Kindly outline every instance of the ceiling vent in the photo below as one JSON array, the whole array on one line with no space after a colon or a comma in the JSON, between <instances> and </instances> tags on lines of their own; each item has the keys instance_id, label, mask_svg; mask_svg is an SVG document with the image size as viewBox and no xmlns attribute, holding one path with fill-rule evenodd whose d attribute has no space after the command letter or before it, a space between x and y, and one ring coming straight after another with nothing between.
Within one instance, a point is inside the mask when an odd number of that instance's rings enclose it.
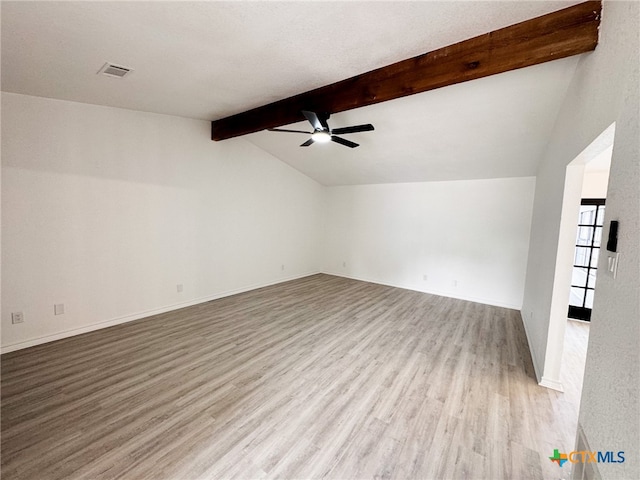
<instances>
[{"instance_id":1,"label":"ceiling vent","mask_svg":"<svg viewBox=\"0 0 640 480\"><path fill-rule=\"evenodd\" d=\"M133 71L132 69L107 62L102 67L97 73L112 77L121 78L126 76Z\"/></svg>"}]
</instances>

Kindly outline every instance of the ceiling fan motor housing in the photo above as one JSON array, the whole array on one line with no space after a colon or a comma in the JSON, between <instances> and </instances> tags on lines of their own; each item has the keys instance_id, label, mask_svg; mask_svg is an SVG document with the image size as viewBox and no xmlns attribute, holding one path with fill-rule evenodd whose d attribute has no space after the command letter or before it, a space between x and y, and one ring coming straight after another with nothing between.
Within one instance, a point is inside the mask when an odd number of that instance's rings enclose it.
<instances>
[{"instance_id":1,"label":"ceiling fan motor housing","mask_svg":"<svg viewBox=\"0 0 640 480\"><path fill-rule=\"evenodd\" d=\"M307 147L315 143L323 143L334 142L350 148L354 148L360 145L356 143L342 138L336 135L370 131L374 130L373 125L369 124L339 128L332 130L329 126L327 121L331 115L325 112L317 113L303 109L302 113L313 127L313 132L306 132L298 130L284 129L268 129L271 131L281 132L311 134L312 137L299 146L303 147Z\"/></svg>"}]
</instances>

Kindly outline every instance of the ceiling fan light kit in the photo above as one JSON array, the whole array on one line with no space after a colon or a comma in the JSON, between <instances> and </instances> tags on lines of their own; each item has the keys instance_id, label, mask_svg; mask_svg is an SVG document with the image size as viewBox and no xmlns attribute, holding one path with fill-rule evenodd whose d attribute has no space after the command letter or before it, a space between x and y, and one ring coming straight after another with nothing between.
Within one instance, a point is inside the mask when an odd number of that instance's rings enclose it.
<instances>
[{"instance_id":1,"label":"ceiling fan light kit","mask_svg":"<svg viewBox=\"0 0 640 480\"><path fill-rule=\"evenodd\" d=\"M327 122L331 114L325 113L319 114L314 112L303 110L302 112L305 117L313 127L313 132L308 132L300 130L283 129L273 128L268 131L292 133L304 133L312 137L299 146L306 147L316 143L323 143L334 142L352 148L358 147L359 144L337 136L337 134L347 134L374 130L373 125L369 124L358 125L349 127L338 128L331 130Z\"/></svg>"},{"instance_id":2,"label":"ceiling fan light kit","mask_svg":"<svg viewBox=\"0 0 640 480\"><path fill-rule=\"evenodd\" d=\"M314 141L315 142L322 143L326 143L331 141L331 134L325 131L315 131L311 136L311 137Z\"/></svg>"}]
</instances>

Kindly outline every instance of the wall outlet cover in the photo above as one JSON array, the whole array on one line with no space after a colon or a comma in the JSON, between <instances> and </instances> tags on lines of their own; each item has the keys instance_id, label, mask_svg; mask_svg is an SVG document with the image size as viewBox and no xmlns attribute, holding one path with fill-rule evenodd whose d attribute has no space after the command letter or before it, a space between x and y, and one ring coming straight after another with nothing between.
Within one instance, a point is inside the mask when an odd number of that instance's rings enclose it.
<instances>
[{"instance_id":1,"label":"wall outlet cover","mask_svg":"<svg viewBox=\"0 0 640 480\"><path fill-rule=\"evenodd\" d=\"M616 278L619 261L619 253L615 253L607 251L607 274L614 279Z\"/></svg>"}]
</instances>

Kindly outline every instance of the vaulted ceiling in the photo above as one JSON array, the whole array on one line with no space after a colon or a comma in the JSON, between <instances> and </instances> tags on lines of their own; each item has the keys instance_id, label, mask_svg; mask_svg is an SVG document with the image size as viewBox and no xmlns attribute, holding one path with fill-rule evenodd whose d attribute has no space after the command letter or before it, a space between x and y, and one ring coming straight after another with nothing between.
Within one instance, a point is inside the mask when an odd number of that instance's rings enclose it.
<instances>
[{"instance_id":1,"label":"vaulted ceiling","mask_svg":"<svg viewBox=\"0 0 640 480\"><path fill-rule=\"evenodd\" d=\"M10 2L2 1L2 90L11 92L209 120L225 117L534 17L578 3L561 1L475 2ZM377 130L348 136L362 145L354 150L331 144L300 148L304 135L261 132L242 137L325 185L332 185L525 176L534 174L579 58L572 57L333 115L329 121L332 127L372 122ZM133 68L135 72L122 80L95 75L106 61Z\"/></svg>"}]
</instances>

